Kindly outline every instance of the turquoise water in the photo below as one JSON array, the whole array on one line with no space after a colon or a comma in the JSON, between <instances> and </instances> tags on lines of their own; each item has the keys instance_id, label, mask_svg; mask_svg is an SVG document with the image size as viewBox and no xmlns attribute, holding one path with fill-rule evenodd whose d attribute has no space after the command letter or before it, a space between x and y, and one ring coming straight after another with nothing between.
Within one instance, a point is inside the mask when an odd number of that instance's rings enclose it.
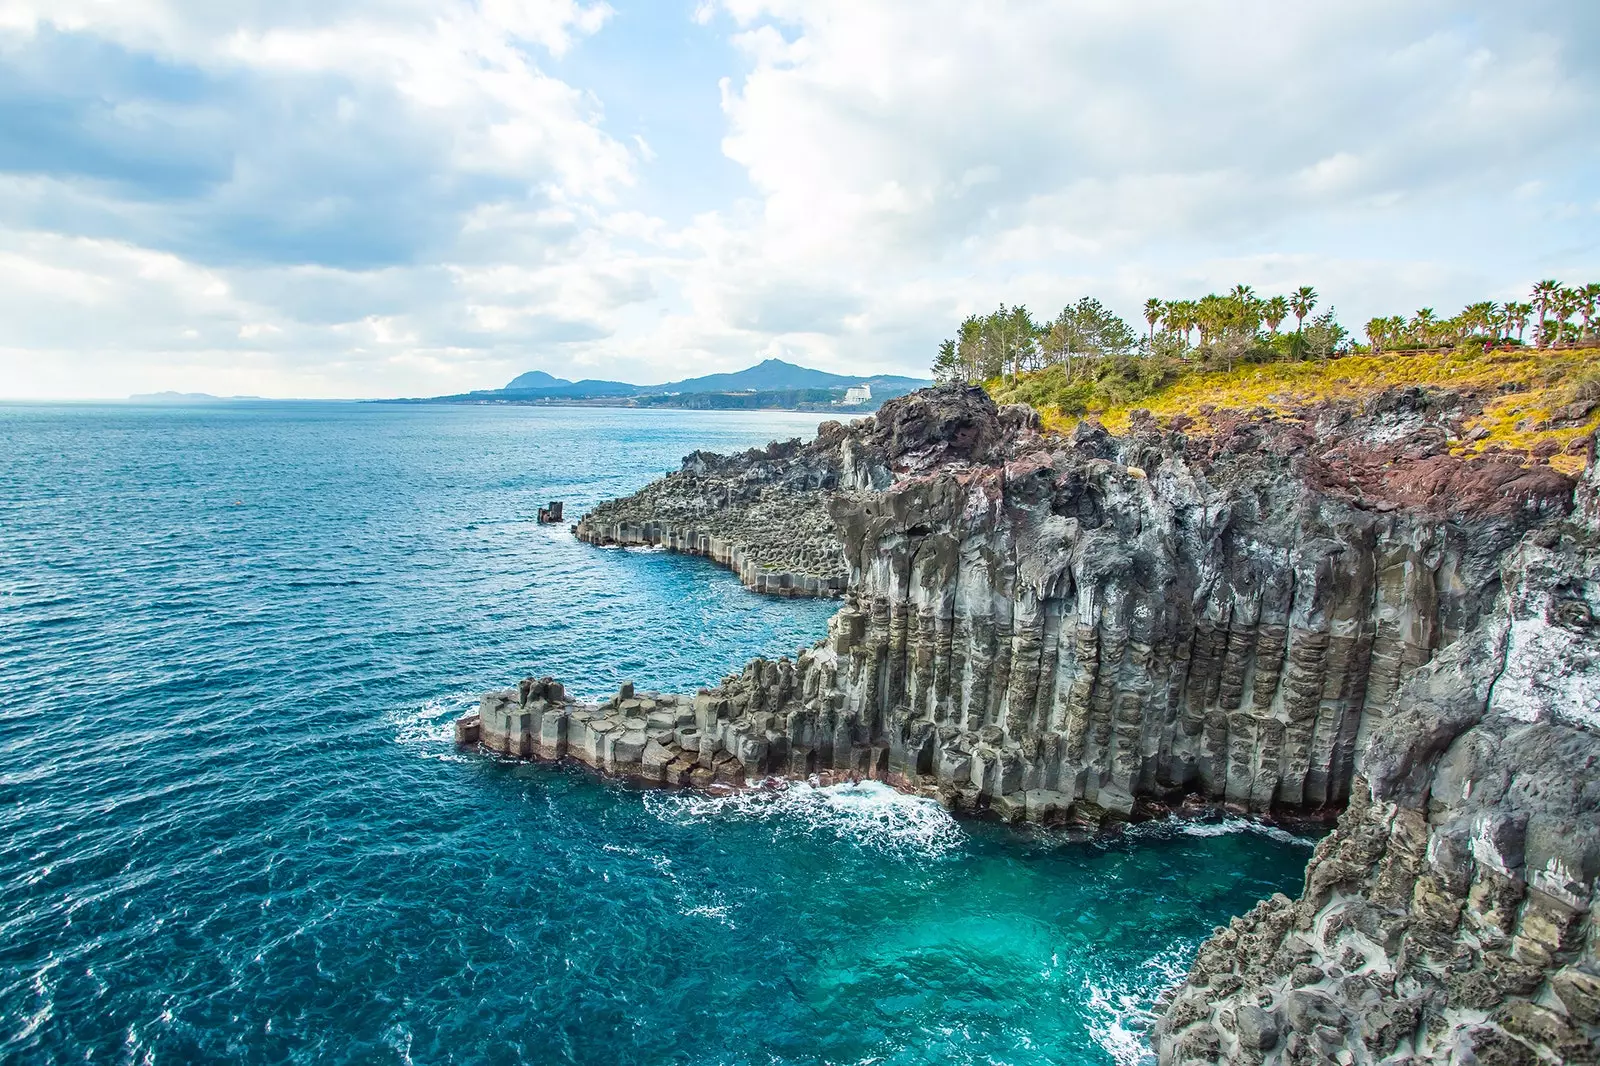
<instances>
[{"instance_id":1,"label":"turquoise water","mask_svg":"<svg viewBox=\"0 0 1600 1066\"><path fill-rule=\"evenodd\" d=\"M1101 1063L1138 1061L1149 1001L1179 974L1203 933L1272 891L1297 889L1305 845L1241 825L1143 827L1118 842L1085 844L950 820L940 809L875 788L793 791L774 804L629 790L565 769L504 763L452 751L448 724L479 692L536 669L596 697L626 679L681 692L714 682L756 654L778 654L820 637L832 604L762 600L698 559L589 548L531 520L540 501L564 498L570 513L643 484L698 446L729 450L810 431L814 416L267 403L203 408L0 406L0 1058L8 1062L827 1063Z\"/></svg>"}]
</instances>

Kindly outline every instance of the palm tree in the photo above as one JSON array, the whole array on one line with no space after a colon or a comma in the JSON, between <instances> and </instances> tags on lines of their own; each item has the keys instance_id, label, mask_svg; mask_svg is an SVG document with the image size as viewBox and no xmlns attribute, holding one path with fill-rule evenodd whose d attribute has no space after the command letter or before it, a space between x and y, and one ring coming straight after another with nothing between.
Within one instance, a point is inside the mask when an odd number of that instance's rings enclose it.
<instances>
[{"instance_id":1,"label":"palm tree","mask_svg":"<svg viewBox=\"0 0 1600 1066\"><path fill-rule=\"evenodd\" d=\"M1590 282L1578 289L1580 300L1577 310L1582 322L1582 337L1587 337L1590 332L1591 321L1596 314L1597 307L1600 303L1600 282Z\"/></svg>"},{"instance_id":2,"label":"palm tree","mask_svg":"<svg viewBox=\"0 0 1600 1066\"><path fill-rule=\"evenodd\" d=\"M1163 317L1166 312L1166 305L1158 298L1149 298L1144 305L1144 315L1149 327L1147 337L1153 347L1154 327Z\"/></svg>"},{"instance_id":3,"label":"palm tree","mask_svg":"<svg viewBox=\"0 0 1600 1066\"><path fill-rule=\"evenodd\" d=\"M1366 322L1365 329L1373 354L1380 354L1387 339L1388 329L1390 320L1388 318L1376 317Z\"/></svg>"},{"instance_id":4,"label":"palm tree","mask_svg":"<svg viewBox=\"0 0 1600 1066\"><path fill-rule=\"evenodd\" d=\"M1479 329L1487 333L1491 326L1495 313L1495 304L1491 301L1483 301L1468 305L1463 312L1462 317L1469 328L1470 335L1477 335Z\"/></svg>"},{"instance_id":5,"label":"palm tree","mask_svg":"<svg viewBox=\"0 0 1600 1066\"><path fill-rule=\"evenodd\" d=\"M1319 296L1311 286L1300 286L1288 299L1289 307L1297 320L1297 334L1303 333L1303 320L1315 307Z\"/></svg>"},{"instance_id":6,"label":"palm tree","mask_svg":"<svg viewBox=\"0 0 1600 1066\"><path fill-rule=\"evenodd\" d=\"M1186 299L1175 302L1176 312L1169 310L1169 316L1175 314L1176 318L1176 326L1168 326L1177 329L1181 332L1186 348L1190 343L1190 336L1198 324L1198 311L1196 301Z\"/></svg>"},{"instance_id":7,"label":"palm tree","mask_svg":"<svg viewBox=\"0 0 1600 1066\"><path fill-rule=\"evenodd\" d=\"M1425 307L1418 310L1414 315L1409 324L1410 329L1421 345L1426 346L1432 346L1434 331L1437 325L1437 318L1433 309Z\"/></svg>"},{"instance_id":8,"label":"palm tree","mask_svg":"<svg viewBox=\"0 0 1600 1066\"><path fill-rule=\"evenodd\" d=\"M1536 332L1536 343L1543 348L1548 342L1545 324L1548 313L1552 307L1556 296L1560 289L1559 283L1552 279L1538 281L1533 287L1531 293L1532 304L1538 315L1538 324Z\"/></svg>"},{"instance_id":9,"label":"palm tree","mask_svg":"<svg viewBox=\"0 0 1600 1066\"><path fill-rule=\"evenodd\" d=\"M1283 295L1275 295L1264 302L1262 306L1262 316L1266 323L1270 332L1276 335L1279 324L1289 315L1289 303Z\"/></svg>"},{"instance_id":10,"label":"palm tree","mask_svg":"<svg viewBox=\"0 0 1600 1066\"><path fill-rule=\"evenodd\" d=\"M1532 312L1531 304L1513 301L1508 301L1505 305L1508 329L1515 329L1518 343L1522 343L1525 330Z\"/></svg>"},{"instance_id":11,"label":"palm tree","mask_svg":"<svg viewBox=\"0 0 1600 1066\"><path fill-rule=\"evenodd\" d=\"M1196 321L1200 334L1200 342L1203 347L1223 334L1229 317L1226 300L1215 294L1209 294L1199 300L1196 307Z\"/></svg>"},{"instance_id":12,"label":"palm tree","mask_svg":"<svg viewBox=\"0 0 1600 1066\"><path fill-rule=\"evenodd\" d=\"M1492 342L1498 344L1504 338L1509 322L1509 305L1489 303L1488 322Z\"/></svg>"},{"instance_id":13,"label":"palm tree","mask_svg":"<svg viewBox=\"0 0 1600 1066\"><path fill-rule=\"evenodd\" d=\"M1555 315L1555 324L1556 342L1561 343L1570 326L1568 321L1578 309L1581 302L1581 295L1574 289L1563 287L1557 291L1552 302Z\"/></svg>"}]
</instances>

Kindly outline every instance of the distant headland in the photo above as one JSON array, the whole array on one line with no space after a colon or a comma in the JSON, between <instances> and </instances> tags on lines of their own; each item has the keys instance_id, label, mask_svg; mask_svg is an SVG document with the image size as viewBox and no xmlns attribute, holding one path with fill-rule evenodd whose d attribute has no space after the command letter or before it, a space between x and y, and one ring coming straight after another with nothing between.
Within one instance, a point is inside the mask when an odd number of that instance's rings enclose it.
<instances>
[{"instance_id":1,"label":"distant headland","mask_svg":"<svg viewBox=\"0 0 1600 1066\"><path fill-rule=\"evenodd\" d=\"M887 399L905 395L932 383L928 380L890 375L846 376L804 367L773 358L738 372L714 374L656 385L638 385L619 381L588 379L572 381L535 370L520 375L501 388L445 396L378 401L392 403L579 405L727 410L771 409L872 411Z\"/></svg>"},{"instance_id":2,"label":"distant headland","mask_svg":"<svg viewBox=\"0 0 1600 1066\"><path fill-rule=\"evenodd\" d=\"M150 404L166 404L183 405L246 402L259 402L265 398L257 396L218 396L206 393L167 391L130 395L127 402Z\"/></svg>"}]
</instances>

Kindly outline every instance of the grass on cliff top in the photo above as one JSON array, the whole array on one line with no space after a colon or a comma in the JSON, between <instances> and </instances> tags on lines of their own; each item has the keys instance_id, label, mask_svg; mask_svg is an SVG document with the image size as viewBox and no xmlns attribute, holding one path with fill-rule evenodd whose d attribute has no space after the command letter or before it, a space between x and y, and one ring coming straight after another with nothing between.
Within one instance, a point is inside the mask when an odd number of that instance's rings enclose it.
<instances>
[{"instance_id":1,"label":"grass on cliff top","mask_svg":"<svg viewBox=\"0 0 1600 1066\"><path fill-rule=\"evenodd\" d=\"M1206 433L1215 412L1268 410L1282 417L1294 417L1297 409L1326 400L1357 401L1395 387L1428 386L1470 391L1483 397L1481 413L1467 419L1451 451L1461 457L1497 450L1528 457L1535 447L1550 440L1561 450L1548 461L1553 468L1572 475L1581 471L1585 456L1566 452L1600 425L1600 348L1554 351L1531 349L1487 352L1466 349L1444 353L1354 355L1323 362L1281 362L1237 367L1230 372L1168 366L1162 370L1123 370L1104 390L1079 378L1070 382L1061 366L1022 375L1012 381L992 380L984 386L999 403L1024 402L1038 409L1048 429L1069 433L1083 419L1097 420L1113 433L1127 430L1132 411L1144 408L1163 421L1182 414L1194 420L1191 432ZM1579 423L1552 425L1558 410L1570 416L1576 403L1590 407Z\"/></svg>"}]
</instances>

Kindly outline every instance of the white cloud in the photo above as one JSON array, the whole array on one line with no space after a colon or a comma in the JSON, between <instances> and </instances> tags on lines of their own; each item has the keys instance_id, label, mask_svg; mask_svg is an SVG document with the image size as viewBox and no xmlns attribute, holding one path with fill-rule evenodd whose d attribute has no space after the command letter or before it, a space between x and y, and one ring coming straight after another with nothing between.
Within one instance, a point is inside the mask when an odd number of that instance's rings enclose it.
<instances>
[{"instance_id":1,"label":"white cloud","mask_svg":"<svg viewBox=\"0 0 1600 1066\"><path fill-rule=\"evenodd\" d=\"M928 0L914 11L889 0L709 0L684 13L686 32L726 33L734 52L720 88L723 152L747 173L751 194L674 225L637 207L668 144L607 120L606 103L557 64L580 48L622 65L640 57L605 53L610 25L629 11L575 0L255 0L222 6L205 0L0 0L0 52L15 74L0 90L0 123L29 109L0 168L0 393L78 394L167 388L330 395L420 394L489 386L527 369L659 381L779 355L835 369L919 370L961 314L1019 300L1042 314L1089 292L1133 317L1147 295L1197 294L1242 280L1265 292L1312 282L1353 326L1372 314L1515 295L1531 277L1600 275L1595 201L1597 73L1589 62L1600 16L1579 0L1543 0L1515 12L1493 2L1348 2L1025 0L1002 6Z\"/></svg>"}]
</instances>

